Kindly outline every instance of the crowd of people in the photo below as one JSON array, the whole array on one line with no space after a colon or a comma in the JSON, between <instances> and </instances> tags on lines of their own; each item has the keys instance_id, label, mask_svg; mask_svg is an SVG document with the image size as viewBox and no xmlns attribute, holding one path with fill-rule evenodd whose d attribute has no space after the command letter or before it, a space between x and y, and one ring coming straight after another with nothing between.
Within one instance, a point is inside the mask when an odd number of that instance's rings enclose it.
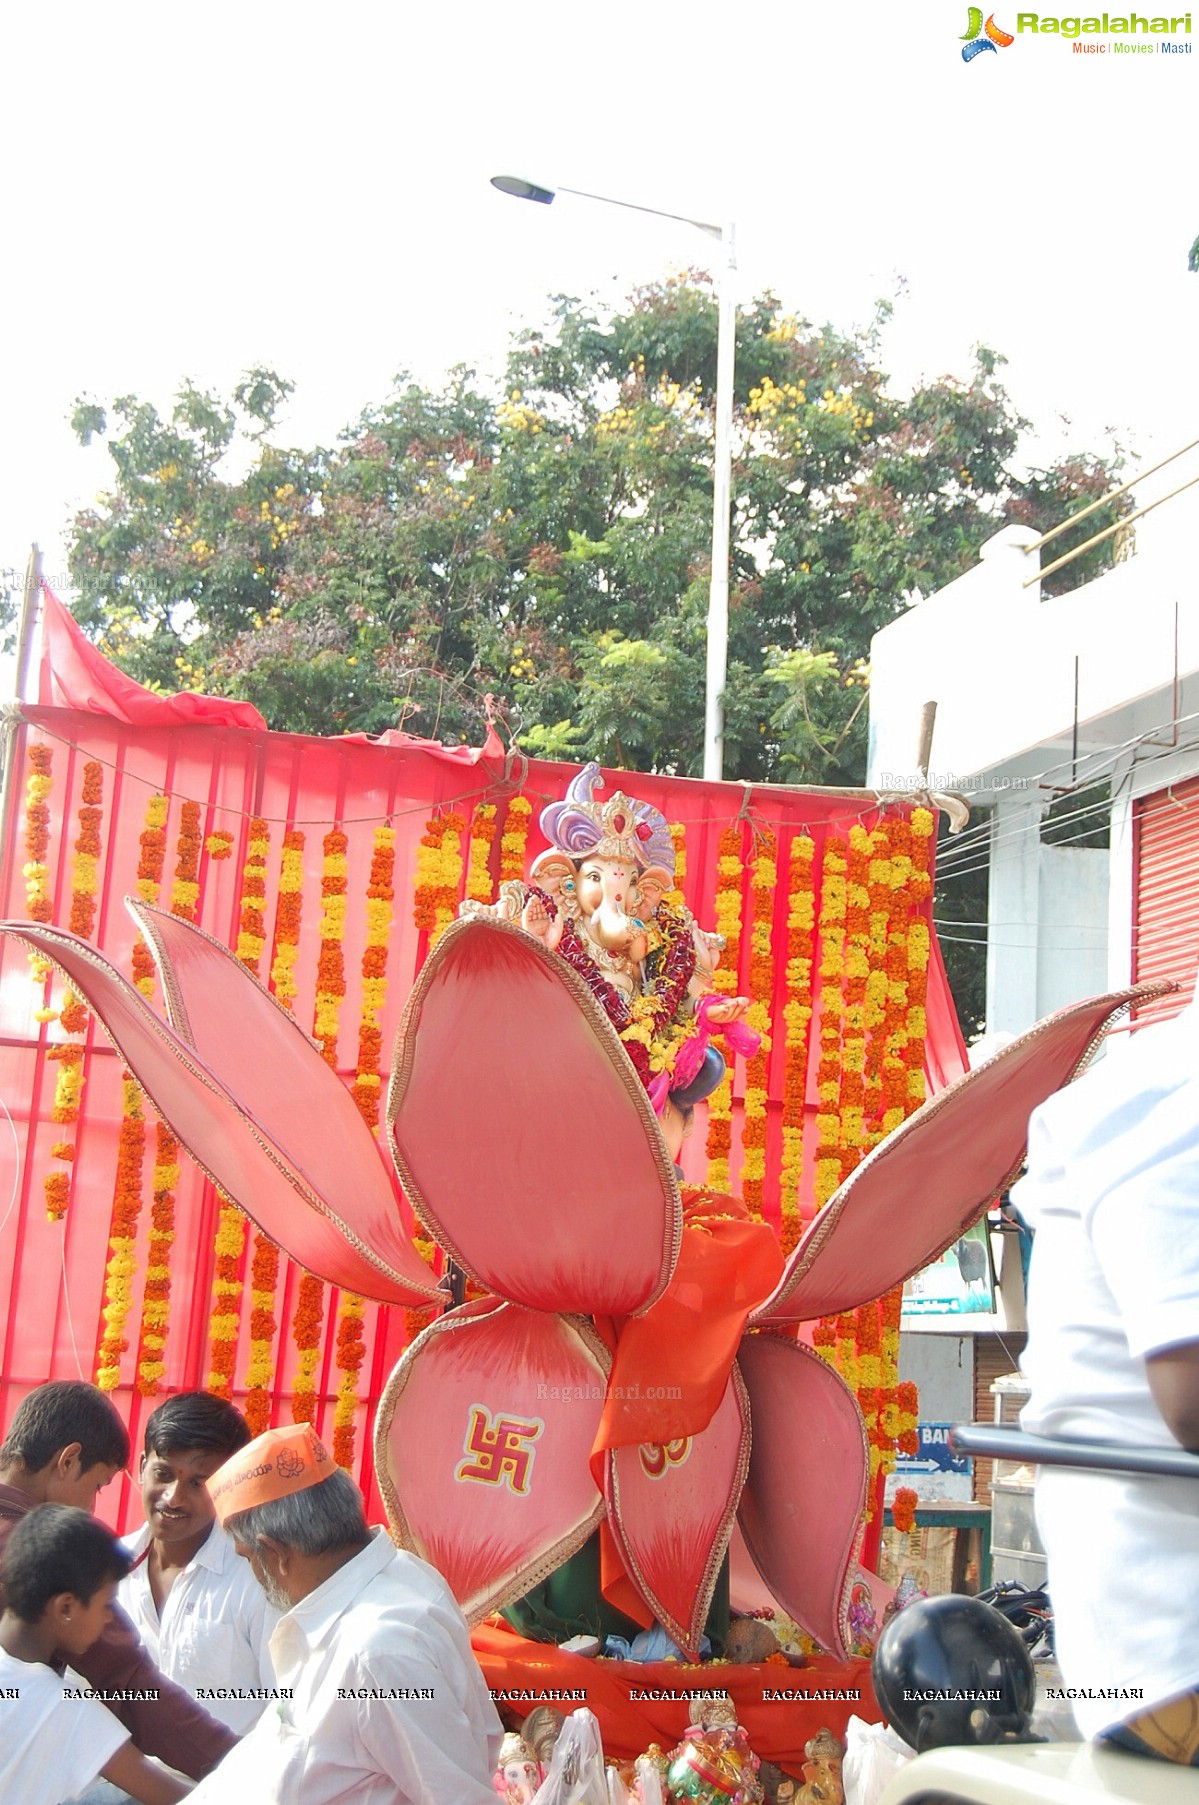
<instances>
[{"instance_id":1,"label":"crowd of people","mask_svg":"<svg viewBox=\"0 0 1199 1805\"><path fill-rule=\"evenodd\" d=\"M129 1462L129 1440L118 1413L101 1391L81 1382L51 1382L32 1391L16 1411L0 1451L0 1792L5 1805L91 1805L128 1799L163 1805L188 1797L200 1805L251 1797L260 1805L319 1805L350 1798L368 1805L490 1803L502 1730L458 1607L441 1575L366 1523L361 1493L305 1423L253 1439L235 1407L202 1391L173 1396L148 1418L139 1469L145 1525L120 1540L92 1515L99 1493Z\"/></svg>"}]
</instances>

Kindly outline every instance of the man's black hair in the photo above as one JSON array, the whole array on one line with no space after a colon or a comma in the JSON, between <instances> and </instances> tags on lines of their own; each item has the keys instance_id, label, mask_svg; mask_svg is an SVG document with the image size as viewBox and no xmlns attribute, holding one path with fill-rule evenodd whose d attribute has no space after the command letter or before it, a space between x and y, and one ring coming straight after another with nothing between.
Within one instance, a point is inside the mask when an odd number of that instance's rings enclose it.
<instances>
[{"instance_id":1,"label":"man's black hair","mask_svg":"<svg viewBox=\"0 0 1199 1805\"><path fill-rule=\"evenodd\" d=\"M220 1453L228 1459L252 1439L243 1415L230 1403L206 1391L199 1390L175 1395L157 1407L145 1423L144 1454L167 1456L193 1450Z\"/></svg>"},{"instance_id":2,"label":"man's black hair","mask_svg":"<svg viewBox=\"0 0 1199 1805\"><path fill-rule=\"evenodd\" d=\"M0 1562L0 1582L8 1608L26 1623L37 1623L54 1597L68 1592L86 1605L104 1583L124 1578L133 1562L113 1533L83 1508L55 1504L44 1504L31 1511L12 1531Z\"/></svg>"},{"instance_id":3,"label":"man's black hair","mask_svg":"<svg viewBox=\"0 0 1199 1805\"><path fill-rule=\"evenodd\" d=\"M32 1474L44 1469L66 1447L77 1442L81 1445L81 1463L84 1471L98 1464L119 1468L126 1466L130 1451L129 1436L114 1406L96 1386L80 1381L51 1381L30 1392L15 1412L0 1451L0 1465L19 1465Z\"/></svg>"}]
</instances>

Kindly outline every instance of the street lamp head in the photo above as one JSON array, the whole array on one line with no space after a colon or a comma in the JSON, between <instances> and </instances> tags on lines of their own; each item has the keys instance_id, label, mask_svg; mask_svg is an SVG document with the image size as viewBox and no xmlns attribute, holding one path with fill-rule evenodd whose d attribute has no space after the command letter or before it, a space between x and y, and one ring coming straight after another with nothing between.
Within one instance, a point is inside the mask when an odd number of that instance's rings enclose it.
<instances>
[{"instance_id":1,"label":"street lamp head","mask_svg":"<svg viewBox=\"0 0 1199 1805\"><path fill-rule=\"evenodd\" d=\"M515 197L544 204L551 204L555 198L555 190L528 181L522 178L508 175L497 175L490 178L492 185L502 192Z\"/></svg>"}]
</instances>

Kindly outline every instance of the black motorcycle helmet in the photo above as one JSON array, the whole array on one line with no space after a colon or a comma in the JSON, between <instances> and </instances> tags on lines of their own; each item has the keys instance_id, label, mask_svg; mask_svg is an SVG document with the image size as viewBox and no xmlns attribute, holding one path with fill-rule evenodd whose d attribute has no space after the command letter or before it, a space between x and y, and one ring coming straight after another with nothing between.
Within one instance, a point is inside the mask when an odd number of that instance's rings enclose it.
<instances>
[{"instance_id":1,"label":"black motorcycle helmet","mask_svg":"<svg viewBox=\"0 0 1199 1805\"><path fill-rule=\"evenodd\" d=\"M877 1642L872 1665L873 1690L890 1726L918 1752L938 1747L1026 1740L1035 1697L1034 1669L1029 1652L1015 1627L995 1609L971 1596L949 1595L915 1600L889 1620Z\"/></svg>"}]
</instances>

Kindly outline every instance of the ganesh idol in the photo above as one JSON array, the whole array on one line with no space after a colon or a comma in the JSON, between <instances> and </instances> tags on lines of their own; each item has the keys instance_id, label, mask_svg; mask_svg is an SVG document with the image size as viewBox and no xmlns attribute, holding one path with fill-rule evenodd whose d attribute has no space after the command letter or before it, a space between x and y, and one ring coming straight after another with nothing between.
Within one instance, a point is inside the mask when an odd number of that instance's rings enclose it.
<instances>
[{"instance_id":1,"label":"ganesh idol","mask_svg":"<svg viewBox=\"0 0 1199 1805\"><path fill-rule=\"evenodd\" d=\"M604 803L595 799L603 786L597 761L578 772L563 800L543 809L539 823L550 846L533 861L528 881L505 882L495 904L464 903L461 914L513 921L563 960L581 978L618 1033L675 1153L689 1108L717 1088L726 1067L721 1053L708 1043L711 1031L720 1030L734 1051L752 1055L760 1038L744 1024L749 999L717 994L712 979L725 939L703 931L685 906L669 899L675 883L675 854L667 822L658 811L618 790Z\"/></svg>"}]
</instances>

